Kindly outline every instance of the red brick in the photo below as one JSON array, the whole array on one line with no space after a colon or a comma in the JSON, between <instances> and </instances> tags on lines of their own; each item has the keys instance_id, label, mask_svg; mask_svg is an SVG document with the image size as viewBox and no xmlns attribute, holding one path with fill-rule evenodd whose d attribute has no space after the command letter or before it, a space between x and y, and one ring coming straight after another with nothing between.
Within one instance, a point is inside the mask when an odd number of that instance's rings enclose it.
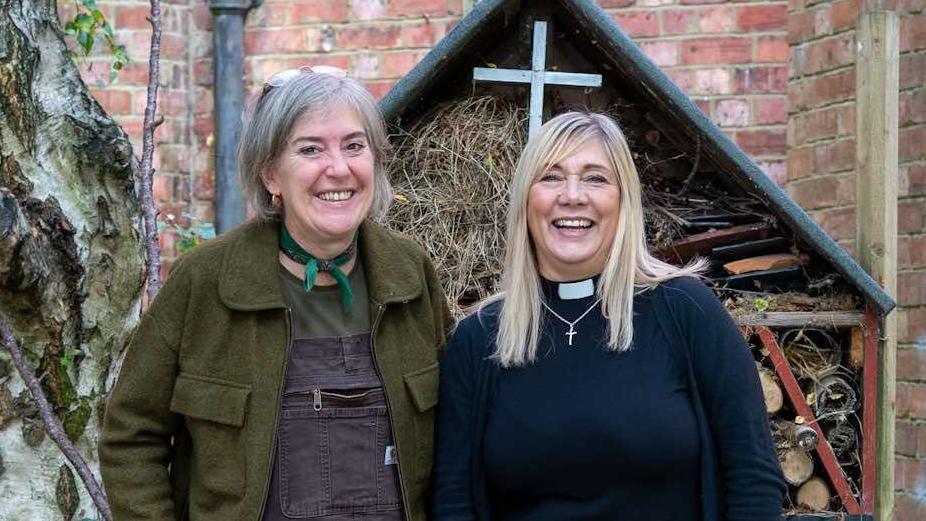
<instances>
[{"instance_id":1,"label":"red brick","mask_svg":"<svg viewBox=\"0 0 926 521\"><path fill-rule=\"evenodd\" d=\"M653 41L640 42L640 47L649 58L657 65L662 67L678 65L679 61L679 46L677 41L669 40L657 40Z\"/></svg>"},{"instance_id":2,"label":"red brick","mask_svg":"<svg viewBox=\"0 0 926 521\"><path fill-rule=\"evenodd\" d=\"M752 43L748 38L728 37L719 37L715 38L700 38L687 40L682 43L682 64L722 64L747 63L751 60L752 48Z\"/></svg>"},{"instance_id":3,"label":"red brick","mask_svg":"<svg viewBox=\"0 0 926 521\"><path fill-rule=\"evenodd\" d=\"M197 29L205 31L211 31L213 27L213 18L211 12L207 3L203 2L197 2L192 4L192 18L194 26Z\"/></svg>"},{"instance_id":4,"label":"red brick","mask_svg":"<svg viewBox=\"0 0 926 521\"><path fill-rule=\"evenodd\" d=\"M917 436L918 432L917 425L906 421L897 421L895 424L895 453L907 456L916 456L917 452Z\"/></svg>"},{"instance_id":5,"label":"red brick","mask_svg":"<svg viewBox=\"0 0 926 521\"><path fill-rule=\"evenodd\" d=\"M854 175L848 175L831 176L811 178L788 184L788 190L797 204L806 210L812 210L844 205L854 203Z\"/></svg>"},{"instance_id":6,"label":"red brick","mask_svg":"<svg viewBox=\"0 0 926 521\"><path fill-rule=\"evenodd\" d=\"M100 104L108 114L115 116L120 115L126 115L130 113L131 109L132 94L128 91L122 90L115 90L111 87L103 90L96 90L94 89L90 91L93 96Z\"/></svg>"},{"instance_id":7,"label":"red brick","mask_svg":"<svg viewBox=\"0 0 926 521\"><path fill-rule=\"evenodd\" d=\"M402 26L399 38L402 46L407 47L430 47L434 45L446 35L447 27L445 23L426 21L424 23Z\"/></svg>"},{"instance_id":8,"label":"red brick","mask_svg":"<svg viewBox=\"0 0 926 521\"><path fill-rule=\"evenodd\" d=\"M900 179L901 195L921 195L926 194L926 164L916 164L912 165L900 165Z\"/></svg>"},{"instance_id":9,"label":"red brick","mask_svg":"<svg viewBox=\"0 0 926 521\"><path fill-rule=\"evenodd\" d=\"M693 9L667 9L662 12L664 33L668 35L693 33L698 31L698 24L699 18L698 11Z\"/></svg>"},{"instance_id":10,"label":"red brick","mask_svg":"<svg viewBox=\"0 0 926 521\"><path fill-rule=\"evenodd\" d=\"M755 51L755 62L777 62L784 63L788 61L789 57L789 47L787 42L783 36L766 36L758 38Z\"/></svg>"},{"instance_id":11,"label":"red brick","mask_svg":"<svg viewBox=\"0 0 926 521\"><path fill-rule=\"evenodd\" d=\"M814 172L813 167L813 147L790 147L787 151L787 168L789 180L796 180L811 174Z\"/></svg>"},{"instance_id":12,"label":"red brick","mask_svg":"<svg viewBox=\"0 0 926 521\"><path fill-rule=\"evenodd\" d=\"M214 198L214 177L210 173L203 175L196 175L194 179L194 184L193 195L196 199L213 200Z\"/></svg>"},{"instance_id":13,"label":"red brick","mask_svg":"<svg viewBox=\"0 0 926 521\"><path fill-rule=\"evenodd\" d=\"M337 32L337 50L356 50L389 49L400 47L400 26L391 24L365 25L350 24L344 27Z\"/></svg>"},{"instance_id":14,"label":"red brick","mask_svg":"<svg viewBox=\"0 0 926 521\"><path fill-rule=\"evenodd\" d=\"M906 306L917 306L926 305L926 272L918 271L913 272L900 272L897 276L897 282L898 294L897 296L898 304Z\"/></svg>"},{"instance_id":15,"label":"red brick","mask_svg":"<svg viewBox=\"0 0 926 521\"><path fill-rule=\"evenodd\" d=\"M781 160L760 160L756 162L760 169L779 186L783 186L787 181L787 169L785 161Z\"/></svg>"},{"instance_id":16,"label":"red brick","mask_svg":"<svg viewBox=\"0 0 926 521\"><path fill-rule=\"evenodd\" d=\"M901 126L905 126L920 123L926 123L926 89L918 89L920 90L901 92L899 96L899 122Z\"/></svg>"},{"instance_id":17,"label":"red brick","mask_svg":"<svg viewBox=\"0 0 926 521\"><path fill-rule=\"evenodd\" d=\"M380 99L394 86L395 82L390 80L384 81L369 81L364 83L364 86L378 99Z\"/></svg>"},{"instance_id":18,"label":"red brick","mask_svg":"<svg viewBox=\"0 0 926 521\"><path fill-rule=\"evenodd\" d=\"M172 200L173 190L173 179L171 176L159 174L155 174L152 180L152 196L155 202L159 203Z\"/></svg>"},{"instance_id":19,"label":"red brick","mask_svg":"<svg viewBox=\"0 0 926 521\"><path fill-rule=\"evenodd\" d=\"M847 170L853 170L855 165L855 140L851 138L846 138L833 141L819 143L814 146L814 172L819 173L835 173Z\"/></svg>"},{"instance_id":20,"label":"red brick","mask_svg":"<svg viewBox=\"0 0 926 521\"><path fill-rule=\"evenodd\" d=\"M424 56L427 52L392 52L394 53L383 54L380 61L381 66L380 70L382 78L399 78L409 72Z\"/></svg>"},{"instance_id":21,"label":"red brick","mask_svg":"<svg viewBox=\"0 0 926 521\"><path fill-rule=\"evenodd\" d=\"M349 4L348 0L328 0L321 2L314 0L304 0L300 2L293 2L290 6L290 23L297 24L324 22L343 22L348 20L349 16Z\"/></svg>"},{"instance_id":22,"label":"red brick","mask_svg":"<svg viewBox=\"0 0 926 521\"><path fill-rule=\"evenodd\" d=\"M789 98L793 106L797 110L812 108L835 102L855 99L855 70L853 66L833 73L806 78L789 84Z\"/></svg>"},{"instance_id":23,"label":"red brick","mask_svg":"<svg viewBox=\"0 0 926 521\"><path fill-rule=\"evenodd\" d=\"M922 488L926 485L926 460L911 459L905 458L898 458L896 461L903 479L895 481L895 489L898 489L918 494L922 492Z\"/></svg>"},{"instance_id":24,"label":"red brick","mask_svg":"<svg viewBox=\"0 0 926 521\"><path fill-rule=\"evenodd\" d=\"M748 126L750 119L750 114L748 100L737 98L739 99L726 99L717 101L715 110L714 119L715 123L721 127L739 127Z\"/></svg>"},{"instance_id":25,"label":"red brick","mask_svg":"<svg viewBox=\"0 0 926 521\"><path fill-rule=\"evenodd\" d=\"M897 350L896 366L896 376L898 380L905 381L926 381L926 348L912 347L914 348L905 348Z\"/></svg>"},{"instance_id":26,"label":"red brick","mask_svg":"<svg viewBox=\"0 0 926 521\"><path fill-rule=\"evenodd\" d=\"M895 495L895 521L920 521L926 518L926 498L921 495L914 495L899 493Z\"/></svg>"},{"instance_id":27,"label":"red brick","mask_svg":"<svg viewBox=\"0 0 926 521\"><path fill-rule=\"evenodd\" d=\"M352 18L359 20L369 20L386 17L386 2L383 0L352 0L351 5L352 9L351 14Z\"/></svg>"},{"instance_id":28,"label":"red brick","mask_svg":"<svg viewBox=\"0 0 926 521\"><path fill-rule=\"evenodd\" d=\"M649 37L660 35L658 16L657 12L653 10L628 10L615 12L612 17L621 28L630 35L634 37Z\"/></svg>"},{"instance_id":29,"label":"red brick","mask_svg":"<svg viewBox=\"0 0 926 521\"><path fill-rule=\"evenodd\" d=\"M787 11L787 5L783 3L769 5L747 6L739 8L737 12L737 25L740 30L746 32L752 32L778 30L785 29L788 25L787 20L788 16Z\"/></svg>"},{"instance_id":30,"label":"red brick","mask_svg":"<svg viewBox=\"0 0 926 521\"><path fill-rule=\"evenodd\" d=\"M909 236L900 236L897 240L897 264L902 268L926 268L926 236L920 235L913 235Z\"/></svg>"},{"instance_id":31,"label":"red brick","mask_svg":"<svg viewBox=\"0 0 926 521\"><path fill-rule=\"evenodd\" d=\"M924 205L922 200L914 199L901 200L898 204L897 212L898 228L898 233L922 233L926 219L924 219Z\"/></svg>"},{"instance_id":32,"label":"red brick","mask_svg":"<svg viewBox=\"0 0 926 521\"><path fill-rule=\"evenodd\" d=\"M905 53L900 56L900 89L916 88L926 84L926 52L918 52L916 53Z\"/></svg>"},{"instance_id":33,"label":"red brick","mask_svg":"<svg viewBox=\"0 0 926 521\"><path fill-rule=\"evenodd\" d=\"M609 8L626 7L635 4L635 0L597 0L596 3L603 8L607 9Z\"/></svg>"},{"instance_id":34,"label":"red brick","mask_svg":"<svg viewBox=\"0 0 926 521\"><path fill-rule=\"evenodd\" d=\"M387 11L390 16L401 17L435 17L461 14L462 8L460 0L447 0L443 1L427 0L390 0L387 4Z\"/></svg>"},{"instance_id":35,"label":"red brick","mask_svg":"<svg viewBox=\"0 0 926 521\"><path fill-rule=\"evenodd\" d=\"M795 48L795 65L798 71L803 74L812 74L834 69L854 63L855 52L854 48L855 42L853 33L836 36L818 41L801 44Z\"/></svg>"},{"instance_id":36,"label":"red brick","mask_svg":"<svg viewBox=\"0 0 926 521\"><path fill-rule=\"evenodd\" d=\"M735 141L744 151L753 156L782 155L785 153L787 147L786 142L786 134L784 129L777 130L771 129L763 129L761 130L748 130L738 131L735 136Z\"/></svg>"},{"instance_id":37,"label":"red brick","mask_svg":"<svg viewBox=\"0 0 926 521\"><path fill-rule=\"evenodd\" d=\"M897 387L896 413L898 418L907 418L926 419L926 385L902 382L898 382ZM926 287L922 287L914 290L918 293L921 299L926 292ZM899 291L903 294L907 292L904 287Z\"/></svg>"},{"instance_id":38,"label":"red brick","mask_svg":"<svg viewBox=\"0 0 926 521\"><path fill-rule=\"evenodd\" d=\"M901 17L900 22L900 50L901 52L926 48L926 15L913 16Z\"/></svg>"},{"instance_id":39,"label":"red brick","mask_svg":"<svg viewBox=\"0 0 926 521\"><path fill-rule=\"evenodd\" d=\"M926 129L926 125L913 126L915 127L901 128L899 132L899 158L901 161L910 160L914 160L926 157Z\"/></svg>"},{"instance_id":40,"label":"red brick","mask_svg":"<svg viewBox=\"0 0 926 521\"><path fill-rule=\"evenodd\" d=\"M248 55L261 54L296 53L302 54L321 50L321 34L319 30L311 28L301 28L299 29L257 29L246 32L244 40L245 53Z\"/></svg>"},{"instance_id":41,"label":"red brick","mask_svg":"<svg viewBox=\"0 0 926 521\"><path fill-rule=\"evenodd\" d=\"M839 0L831 3L831 13L830 18L833 31L840 31L846 29L855 27L857 22L859 11L859 0Z\"/></svg>"},{"instance_id":42,"label":"red brick","mask_svg":"<svg viewBox=\"0 0 926 521\"><path fill-rule=\"evenodd\" d=\"M788 99L784 96L778 96L766 98L757 98L754 100L753 123L760 125L779 124L786 124L788 120Z\"/></svg>"},{"instance_id":43,"label":"red brick","mask_svg":"<svg viewBox=\"0 0 926 521\"><path fill-rule=\"evenodd\" d=\"M729 68L705 68L692 71L687 71L690 75L690 83L686 91L692 95L703 94L701 95L728 94L734 92L735 79Z\"/></svg>"},{"instance_id":44,"label":"red brick","mask_svg":"<svg viewBox=\"0 0 926 521\"><path fill-rule=\"evenodd\" d=\"M791 144L797 146L806 143L833 137L838 134L838 125L839 107L829 107L812 112L802 113L794 116L789 124L789 128L792 134Z\"/></svg>"},{"instance_id":45,"label":"red brick","mask_svg":"<svg viewBox=\"0 0 926 521\"><path fill-rule=\"evenodd\" d=\"M843 208L838 208L822 210L812 214L813 219L835 240L842 240L854 238L856 230L856 220L854 207L845 207Z\"/></svg>"},{"instance_id":46,"label":"red brick","mask_svg":"<svg viewBox=\"0 0 926 521\"><path fill-rule=\"evenodd\" d=\"M150 30L151 26L147 19L151 14L150 6L116 6L115 10L114 25L114 29L139 29Z\"/></svg>"},{"instance_id":47,"label":"red brick","mask_svg":"<svg viewBox=\"0 0 926 521\"><path fill-rule=\"evenodd\" d=\"M711 7L700 11L700 18L698 26L701 33L705 34L714 33L727 33L735 30L737 25L736 12L733 8L726 6Z\"/></svg>"},{"instance_id":48,"label":"red brick","mask_svg":"<svg viewBox=\"0 0 926 521\"><path fill-rule=\"evenodd\" d=\"M921 307L913 308L899 308L897 317L898 333L898 341L904 343L915 343L917 349L922 349L926 348L926 308ZM923 437L924 443L920 445L920 450L926 455L926 437ZM922 432L926 436L926 429Z\"/></svg>"},{"instance_id":49,"label":"red brick","mask_svg":"<svg viewBox=\"0 0 926 521\"><path fill-rule=\"evenodd\" d=\"M751 93L755 94L762 93L785 93L787 88L788 80L788 75L787 68L783 66L759 66L740 69L736 69L735 74L735 93Z\"/></svg>"},{"instance_id":50,"label":"red brick","mask_svg":"<svg viewBox=\"0 0 926 521\"><path fill-rule=\"evenodd\" d=\"M681 0L681 4L685 5L702 4L712 4L723 3L729 0Z\"/></svg>"},{"instance_id":51,"label":"red brick","mask_svg":"<svg viewBox=\"0 0 926 521\"><path fill-rule=\"evenodd\" d=\"M270 28L291 25L290 19L291 5L280 3L266 3L258 8L250 11L246 18L246 26L247 30L254 28Z\"/></svg>"},{"instance_id":52,"label":"red brick","mask_svg":"<svg viewBox=\"0 0 926 521\"><path fill-rule=\"evenodd\" d=\"M814 27L814 20L813 13L809 11L804 11L789 14L787 21L788 37L789 43L794 44L801 43L813 38L815 34Z\"/></svg>"}]
</instances>

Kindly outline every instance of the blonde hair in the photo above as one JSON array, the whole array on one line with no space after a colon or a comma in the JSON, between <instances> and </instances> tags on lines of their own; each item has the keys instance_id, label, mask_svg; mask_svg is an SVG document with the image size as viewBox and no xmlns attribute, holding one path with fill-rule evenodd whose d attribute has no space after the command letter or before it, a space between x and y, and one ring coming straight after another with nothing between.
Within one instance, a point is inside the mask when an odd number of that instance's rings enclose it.
<instances>
[{"instance_id":1,"label":"blonde hair","mask_svg":"<svg viewBox=\"0 0 926 521\"><path fill-rule=\"evenodd\" d=\"M568 112L556 116L543 125L539 133L529 140L517 164L511 186L507 224L506 251L500 293L488 299L480 309L490 302L501 300L495 357L504 368L528 365L535 360L540 335L542 311L540 277L527 222L527 205L530 188L540 174L574 153L590 139L599 139L604 146L610 165L617 176L620 199L618 221L614 239L598 284L597 294L602 300L602 313L607 319L610 332L607 349L620 352L629 350L633 335L633 298L636 291L653 288L661 282L681 276L698 276L705 263L700 260L681 269L653 257L647 249L645 238L641 184L626 139L616 123L608 116L592 113Z\"/></svg>"}]
</instances>

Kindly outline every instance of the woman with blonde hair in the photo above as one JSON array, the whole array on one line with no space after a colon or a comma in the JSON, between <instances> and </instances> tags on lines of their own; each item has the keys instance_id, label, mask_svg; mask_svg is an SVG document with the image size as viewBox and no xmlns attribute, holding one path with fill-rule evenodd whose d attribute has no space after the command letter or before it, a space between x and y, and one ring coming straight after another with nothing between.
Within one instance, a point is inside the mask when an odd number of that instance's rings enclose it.
<instances>
[{"instance_id":1,"label":"woman with blonde hair","mask_svg":"<svg viewBox=\"0 0 926 521\"><path fill-rule=\"evenodd\" d=\"M441 367L433 514L435 520L703 520L779 520L784 489L752 357L737 326L708 288L697 277L701 264L679 268L656 259L648 252L645 240L640 181L623 134L613 120L604 115L572 112L553 117L526 146L512 181L502 291L457 325Z\"/></svg>"}]
</instances>

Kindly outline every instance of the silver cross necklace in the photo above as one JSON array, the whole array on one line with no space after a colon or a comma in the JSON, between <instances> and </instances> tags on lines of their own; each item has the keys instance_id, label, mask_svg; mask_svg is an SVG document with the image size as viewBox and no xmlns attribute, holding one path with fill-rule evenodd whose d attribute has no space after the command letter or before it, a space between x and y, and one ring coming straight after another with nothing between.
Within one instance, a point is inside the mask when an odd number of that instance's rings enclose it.
<instances>
[{"instance_id":1,"label":"silver cross necklace","mask_svg":"<svg viewBox=\"0 0 926 521\"><path fill-rule=\"evenodd\" d=\"M557 313L546 304L546 302L541 301L542 305L554 316L564 323L569 326L569 330L566 334L568 338L568 345L573 346L573 337L577 334L575 330L575 325L581 321L586 316L601 302L601 298L599 298L575 320L570 322Z\"/></svg>"}]
</instances>

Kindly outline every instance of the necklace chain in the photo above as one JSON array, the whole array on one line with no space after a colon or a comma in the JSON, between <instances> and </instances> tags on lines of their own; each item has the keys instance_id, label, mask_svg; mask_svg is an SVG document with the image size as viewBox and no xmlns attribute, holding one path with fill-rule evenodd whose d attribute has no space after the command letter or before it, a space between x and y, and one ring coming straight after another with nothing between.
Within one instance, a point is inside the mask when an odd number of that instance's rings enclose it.
<instances>
[{"instance_id":1,"label":"necklace chain","mask_svg":"<svg viewBox=\"0 0 926 521\"><path fill-rule=\"evenodd\" d=\"M555 317L564 323L569 326L569 331L565 334L568 338L568 345L573 346L573 336L576 334L575 329L575 325L579 323L586 316L601 302L601 298L599 298L575 320L570 322L557 313L545 302L541 301L542 305Z\"/></svg>"}]
</instances>

